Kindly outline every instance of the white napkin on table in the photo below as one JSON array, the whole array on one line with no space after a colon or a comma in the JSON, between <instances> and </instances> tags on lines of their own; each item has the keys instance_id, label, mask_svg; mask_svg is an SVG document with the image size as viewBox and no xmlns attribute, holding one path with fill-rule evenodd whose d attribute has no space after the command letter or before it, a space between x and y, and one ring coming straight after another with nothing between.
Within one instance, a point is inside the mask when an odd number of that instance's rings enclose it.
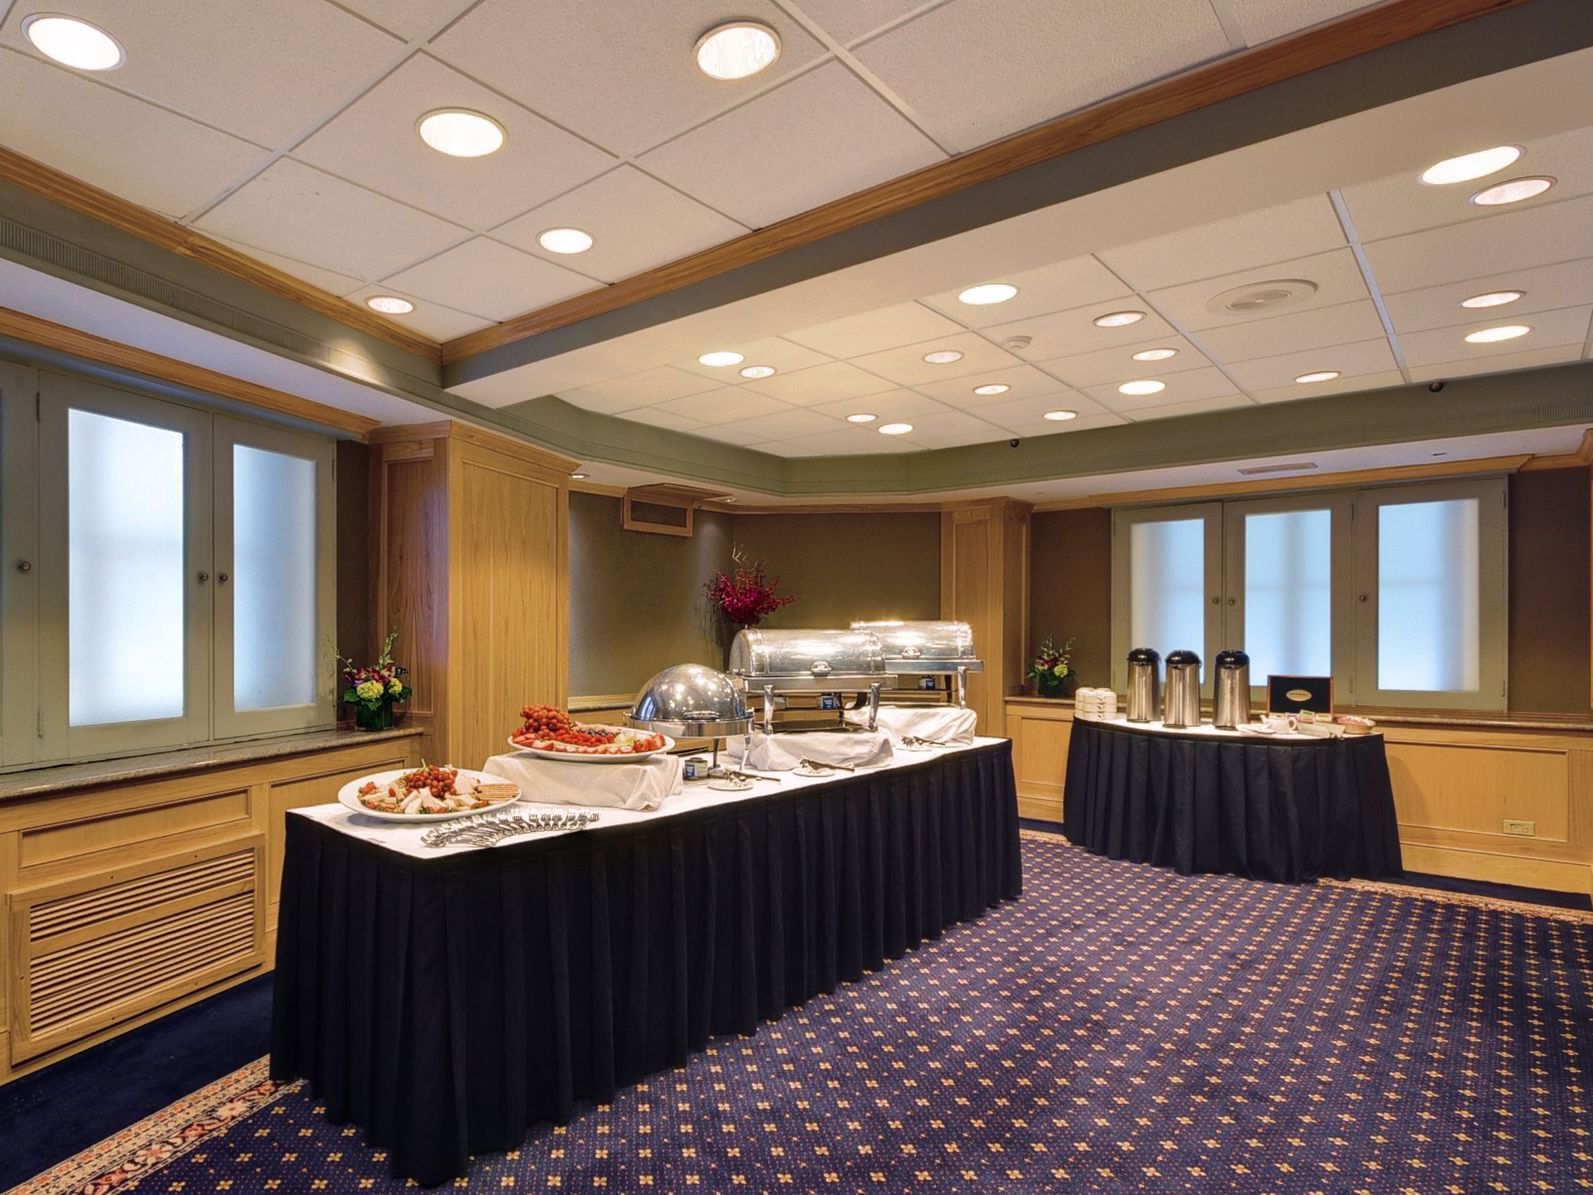
<instances>
[{"instance_id":1,"label":"white napkin on table","mask_svg":"<svg viewBox=\"0 0 1593 1195\"><path fill-rule=\"evenodd\" d=\"M521 787L522 799L534 803L606 807L633 810L655 810L669 797L683 791L683 758L661 753L634 762L599 764L554 760L523 753L495 755L487 760L482 770L514 782Z\"/></svg>"}]
</instances>

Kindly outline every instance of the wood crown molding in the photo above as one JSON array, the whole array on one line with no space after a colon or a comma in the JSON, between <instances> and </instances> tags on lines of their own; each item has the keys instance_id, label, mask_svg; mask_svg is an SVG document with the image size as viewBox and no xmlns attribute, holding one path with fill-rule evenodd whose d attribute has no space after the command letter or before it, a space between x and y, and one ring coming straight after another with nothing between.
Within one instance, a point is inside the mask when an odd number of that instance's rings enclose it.
<instances>
[{"instance_id":1,"label":"wood crown molding","mask_svg":"<svg viewBox=\"0 0 1593 1195\"><path fill-rule=\"evenodd\" d=\"M580 461L534 445L528 442L485 430L461 421L445 420L424 424L381 427L370 434L369 441L374 444L384 445L397 442L420 442L440 440L450 440L509 456L526 463L560 474L564 484L568 485L567 475L579 466Z\"/></svg>"},{"instance_id":2,"label":"wood crown molding","mask_svg":"<svg viewBox=\"0 0 1593 1195\"><path fill-rule=\"evenodd\" d=\"M377 420L88 333L7 308L0 308L0 334L44 348L228 399L256 409L342 431L359 440L367 440L380 424Z\"/></svg>"},{"instance_id":3,"label":"wood crown molding","mask_svg":"<svg viewBox=\"0 0 1593 1195\"><path fill-rule=\"evenodd\" d=\"M56 169L0 145L0 178L168 251L226 273L249 284L435 363L441 360L439 343L399 326L361 305L337 296L239 252L214 239Z\"/></svg>"},{"instance_id":4,"label":"wood crown molding","mask_svg":"<svg viewBox=\"0 0 1593 1195\"><path fill-rule=\"evenodd\" d=\"M445 365L647 300L971 187L1268 86L1494 12L1516 7L1528 0L1389 0L1382 4L1174 75L936 164L830 202L696 254L443 343L440 357Z\"/></svg>"},{"instance_id":5,"label":"wood crown molding","mask_svg":"<svg viewBox=\"0 0 1593 1195\"><path fill-rule=\"evenodd\" d=\"M1593 464L1593 428L1585 430L1577 450L1572 453L1532 457L1521 467L1522 471L1543 471L1564 468L1588 467Z\"/></svg>"}]
</instances>

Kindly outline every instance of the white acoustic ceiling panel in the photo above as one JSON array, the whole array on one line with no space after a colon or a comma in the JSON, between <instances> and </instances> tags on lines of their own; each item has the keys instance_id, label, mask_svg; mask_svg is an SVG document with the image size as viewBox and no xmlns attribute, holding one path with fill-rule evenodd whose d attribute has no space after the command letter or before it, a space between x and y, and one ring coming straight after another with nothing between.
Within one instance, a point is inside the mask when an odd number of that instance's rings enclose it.
<instances>
[{"instance_id":1,"label":"white acoustic ceiling panel","mask_svg":"<svg viewBox=\"0 0 1593 1195\"><path fill-rule=\"evenodd\" d=\"M877 417L872 424L862 424L857 426L871 426L911 419L916 416L939 412L949 409L946 405L915 390L895 389L834 402L820 404L810 409L834 418L843 419L855 414L872 414Z\"/></svg>"},{"instance_id":2,"label":"white acoustic ceiling panel","mask_svg":"<svg viewBox=\"0 0 1593 1195\"><path fill-rule=\"evenodd\" d=\"M475 0L338 0L346 8L355 12L399 37L407 40L420 37L439 29L462 12L471 8Z\"/></svg>"},{"instance_id":3,"label":"white acoustic ceiling panel","mask_svg":"<svg viewBox=\"0 0 1593 1195\"><path fill-rule=\"evenodd\" d=\"M918 384L915 390L958 409L978 411L994 403L1061 393L1068 390L1067 385L1042 369L1027 365L985 370L959 378ZM1004 385L1007 389L998 394L978 394L977 389Z\"/></svg>"},{"instance_id":4,"label":"white acoustic ceiling panel","mask_svg":"<svg viewBox=\"0 0 1593 1195\"><path fill-rule=\"evenodd\" d=\"M824 32L843 45L857 40L915 12L921 12L947 2L947 0L802 0L795 5L787 3L786 7L796 7L820 26Z\"/></svg>"},{"instance_id":5,"label":"white acoustic ceiling panel","mask_svg":"<svg viewBox=\"0 0 1593 1195\"><path fill-rule=\"evenodd\" d=\"M926 298L926 304L968 327L982 329L1024 318L1077 307L1089 303L1123 297L1131 293L1131 288L1093 256L1083 256L1028 270L1002 274L997 277L969 279L963 287ZM967 287L988 282L1000 282L1017 287L1018 293L1011 299L996 304L972 305L960 301L958 295Z\"/></svg>"},{"instance_id":6,"label":"white acoustic ceiling panel","mask_svg":"<svg viewBox=\"0 0 1593 1195\"><path fill-rule=\"evenodd\" d=\"M890 381L845 362L833 362L748 383L739 388L772 397L790 405L813 406L883 392L894 388Z\"/></svg>"},{"instance_id":7,"label":"white acoustic ceiling panel","mask_svg":"<svg viewBox=\"0 0 1593 1195\"><path fill-rule=\"evenodd\" d=\"M1530 268L1593 256L1593 195L1544 205L1530 204L1514 210L1507 208L1488 219L1435 228L1368 244L1365 251L1373 272L1386 295L1517 269Z\"/></svg>"},{"instance_id":8,"label":"white acoustic ceiling panel","mask_svg":"<svg viewBox=\"0 0 1593 1195\"><path fill-rule=\"evenodd\" d=\"M477 237L385 279L393 285L445 305L498 322L522 312L547 305L597 287L592 280L484 237Z\"/></svg>"},{"instance_id":9,"label":"white acoustic ceiling panel","mask_svg":"<svg viewBox=\"0 0 1593 1195\"><path fill-rule=\"evenodd\" d=\"M1374 304L1369 299L1329 307L1315 308L1203 331L1197 337L1210 355L1220 362L1234 362L1372 339L1385 333Z\"/></svg>"},{"instance_id":10,"label":"white acoustic ceiling panel","mask_svg":"<svg viewBox=\"0 0 1593 1195\"><path fill-rule=\"evenodd\" d=\"M1369 298L1367 287L1353 251L1347 247L1308 257L1273 263L1243 271L1166 289L1153 291L1146 296L1159 312L1181 328L1194 331L1251 322L1279 314L1332 306ZM1231 310L1231 304L1243 305L1246 301L1290 290L1288 286L1267 286L1271 283L1296 283L1309 282L1316 288L1298 287L1299 298L1289 300L1285 308L1277 309L1265 305L1252 309ZM1215 302L1221 296L1232 296L1224 302Z\"/></svg>"},{"instance_id":11,"label":"white acoustic ceiling panel","mask_svg":"<svg viewBox=\"0 0 1593 1195\"><path fill-rule=\"evenodd\" d=\"M1118 345L1130 345L1156 340L1159 344L1176 335L1172 326L1151 311L1147 303L1131 297L1000 325L986 330L985 335L1003 343L1013 336L1029 337L1029 344L1011 349L1016 355L1031 361L1044 361L1102 350ZM1102 327L1093 322L1098 318L1123 311L1140 311L1144 317L1132 324Z\"/></svg>"},{"instance_id":12,"label":"white acoustic ceiling panel","mask_svg":"<svg viewBox=\"0 0 1593 1195\"><path fill-rule=\"evenodd\" d=\"M1397 333L1473 323L1480 314L1490 314L1505 322L1539 311L1593 304L1593 258L1589 258L1518 270L1390 295L1385 302ZM1481 312L1461 306L1463 299L1510 290L1524 292L1519 300Z\"/></svg>"},{"instance_id":13,"label":"white acoustic ceiling panel","mask_svg":"<svg viewBox=\"0 0 1593 1195\"><path fill-rule=\"evenodd\" d=\"M1252 46L1305 29L1320 23L1375 4L1380 0L1213 0L1214 4L1222 5L1232 17L1246 45Z\"/></svg>"},{"instance_id":14,"label":"white acoustic ceiling panel","mask_svg":"<svg viewBox=\"0 0 1593 1195\"><path fill-rule=\"evenodd\" d=\"M1162 376L1148 370L1136 380L1160 380L1166 387L1156 394L1132 396L1122 394L1116 385L1108 385L1085 388L1084 393L1107 409L1131 418L1137 418L1153 408L1186 404L1190 402L1234 395L1239 391L1234 383L1217 368L1207 368Z\"/></svg>"},{"instance_id":15,"label":"white acoustic ceiling panel","mask_svg":"<svg viewBox=\"0 0 1593 1195\"><path fill-rule=\"evenodd\" d=\"M1079 387L1119 382L1154 370L1159 375L1210 366L1211 362L1185 338L1175 335L1124 344L1040 362L1039 367L1072 386ZM1153 362L1140 362L1133 359L1134 353L1170 349L1176 353L1173 357Z\"/></svg>"},{"instance_id":16,"label":"white acoustic ceiling panel","mask_svg":"<svg viewBox=\"0 0 1593 1195\"><path fill-rule=\"evenodd\" d=\"M711 390L659 404L662 410L715 425L733 423L757 416L773 414L790 408L776 400L753 393L742 387L720 387Z\"/></svg>"},{"instance_id":17,"label":"white acoustic ceiling panel","mask_svg":"<svg viewBox=\"0 0 1593 1195\"><path fill-rule=\"evenodd\" d=\"M1582 346L1573 342L1561 345L1476 356L1469 359L1448 361L1412 367L1409 371L1413 382L1423 382L1538 368L1572 362L1583 358Z\"/></svg>"},{"instance_id":18,"label":"white acoustic ceiling panel","mask_svg":"<svg viewBox=\"0 0 1593 1195\"><path fill-rule=\"evenodd\" d=\"M966 332L854 358L853 363L896 384L914 386L974 377L983 378L986 374L1022 364L1019 359L978 334ZM926 356L941 352L957 352L963 355L954 362L937 363L925 360Z\"/></svg>"},{"instance_id":19,"label":"white acoustic ceiling panel","mask_svg":"<svg viewBox=\"0 0 1593 1195\"><path fill-rule=\"evenodd\" d=\"M668 366L664 366L640 372L603 380L584 388L585 394L629 403L629 407L639 407L720 388L717 382Z\"/></svg>"},{"instance_id":20,"label":"white acoustic ceiling panel","mask_svg":"<svg viewBox=\"0 0 1593 1195\"><path fill-rule=\"evenodd\" d=\"M1344 378L1399 370L1387 338L1378 338L1247 360L1227 365L1227 373L1250 393L1293 385L1297 377L1321 372L1336 371ZM1324 388L1327 382L1297 385L1295 397L1306 398L1332 392Z\"/></svg>"},{"instance_id":21,"label":"white acoustic ceiling panel","mask_svg":"<svg viewBox=\"0 0 1593 1195\"><path fill-rule=\"evenodd\" d=\"M1590 309L1584 306L1528 315L1520 317L1496 316L1464 325L1409 333L1400 337L1407 362L1413 368L1460 361L1484 361L1516 353L1572 345L1580 352L1589 335ZM1465 338L1468 333L1511 323L1530 327L1529 333L1517 339L1490 343L1470 343Z\"/></svg>"},{"instance_id":22,"label":"white acoustic ceiling panel","mask_svg":"<svg viewBox=\"0 0 1593 1195\"><path fill-rule=\"evenodd\" d=\"M412 294L398 292L397 297L407 298L414 303L414 311L403 315L389 317L395 325L439 341L446 341L492 325L492 321L455 310ZM366 299L378 295L394 295L397 289L381 284L366 284L347 294L348 298L362 305Z\"/></svg>"},{"instance_id":23,"label":"white acoustic ceiling panel","mask_svg":"<svg viewBox=\"0 0 1593 1195\"><path fill-rule=\"evenodd\" d=\"M833 357L849 358L915 343L938 336L956 334L963 326L917 302L906 302L786 333L786 338Z\"/></svg>"},{"instance_id":24,"label":"white acoustic ceiling panel","mask_svg":"<svg viewBox=\"0 0 1593 1195\"><path fill-rule=\"evenodd\" d=\"M713 350L739 352L743 359L735 364L723 366L704 365L700 360L690 359L676 363L678 368L720 382L731 384L745 384L759 379L745 379L740 370L762 366L773 369L780 373L789 373L830 362L832 358L784 338L769 337L756 341L713 345Z\"/></svg>"}]
</instances>

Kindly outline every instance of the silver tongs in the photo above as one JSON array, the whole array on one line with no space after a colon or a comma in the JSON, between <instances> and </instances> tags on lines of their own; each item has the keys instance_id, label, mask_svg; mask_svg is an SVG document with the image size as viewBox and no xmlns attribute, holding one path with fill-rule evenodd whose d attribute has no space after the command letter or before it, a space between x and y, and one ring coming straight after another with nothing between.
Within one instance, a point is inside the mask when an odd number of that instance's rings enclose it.
<instances>
[{"instance_id":1,"label":"silver tongs","mask_svg":"<svg viewBox=\"0 0 1593 1195\"><path fill-rule=\"evenodd\" d=\"M777 783L781 782L779 777L759 774L733 769L724 769L723 778L735 781L745 781L750 782L769 781Z\"/></svg>"},{"instance_id":2,"label":"silver tongs","mask_svg":"<svg viewBox=\"0 0 1593 1195\"><path fill-rule=\"evenodd\" d=\"M490 847L509 839L537 833L580 831L597 822L600 816L595 810L584 810L558 812L486 813L454 820L427 830L421 840L424 846L434 848L454 846Z\"/></svg>"},{"instance_id":3,"label":"silver tongs","mask_svg":"<svg viewBox=\"0 0 1593 1195\"><path fill-rule=\"evenodd\" d=\"M915 736L908 735L903 737L902 741L905 746L919 746L945 748L955 746L951 743Z\"/></svg>"},{"instance_id":4,"label":"silver tongs","mask_svg":"<svg viewBox=\"0 0 1593 1195\"><path fill-rule=\"evenodd\" d=\"M799 766L805 766L811 769L836 769L848 772L856 772L855 767L846 764L821 761L804 757L799 760Z\"/></svg>"}]
</instances>

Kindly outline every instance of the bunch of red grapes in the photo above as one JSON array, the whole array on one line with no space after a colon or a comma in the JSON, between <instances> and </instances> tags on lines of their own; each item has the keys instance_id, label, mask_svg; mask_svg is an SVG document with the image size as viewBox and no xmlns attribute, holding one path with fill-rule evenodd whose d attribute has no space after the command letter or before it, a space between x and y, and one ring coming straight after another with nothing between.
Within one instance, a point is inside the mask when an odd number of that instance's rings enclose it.
<instances>
[{"instance_id":1,"label":"bunch of red grapes","mask_svg":"<svg viewBox=\"0 0 1593 1195\"><path fill-rule=\"evenodd\" d=\"M424 788L429 790L432 796L440 798L455 794L455 783L458 773L457 769L428 765L423 763L421 767L404 775L401 781L405 790L412 793Z\"/></svg>"},{"instance_id":2,"label":"bunch of red grapes","mask_svg":"<svg viewBox=\"0 0 1593 1195\"><path fill-rule=\"evenodd\" d=\"M600 746L613 741L616 736L614 730L593 726L578 726L567 712L550 706L534 705L522 708L523 726L516 739L539 739L580 746Z\"/></svg>"}]
</instances>

